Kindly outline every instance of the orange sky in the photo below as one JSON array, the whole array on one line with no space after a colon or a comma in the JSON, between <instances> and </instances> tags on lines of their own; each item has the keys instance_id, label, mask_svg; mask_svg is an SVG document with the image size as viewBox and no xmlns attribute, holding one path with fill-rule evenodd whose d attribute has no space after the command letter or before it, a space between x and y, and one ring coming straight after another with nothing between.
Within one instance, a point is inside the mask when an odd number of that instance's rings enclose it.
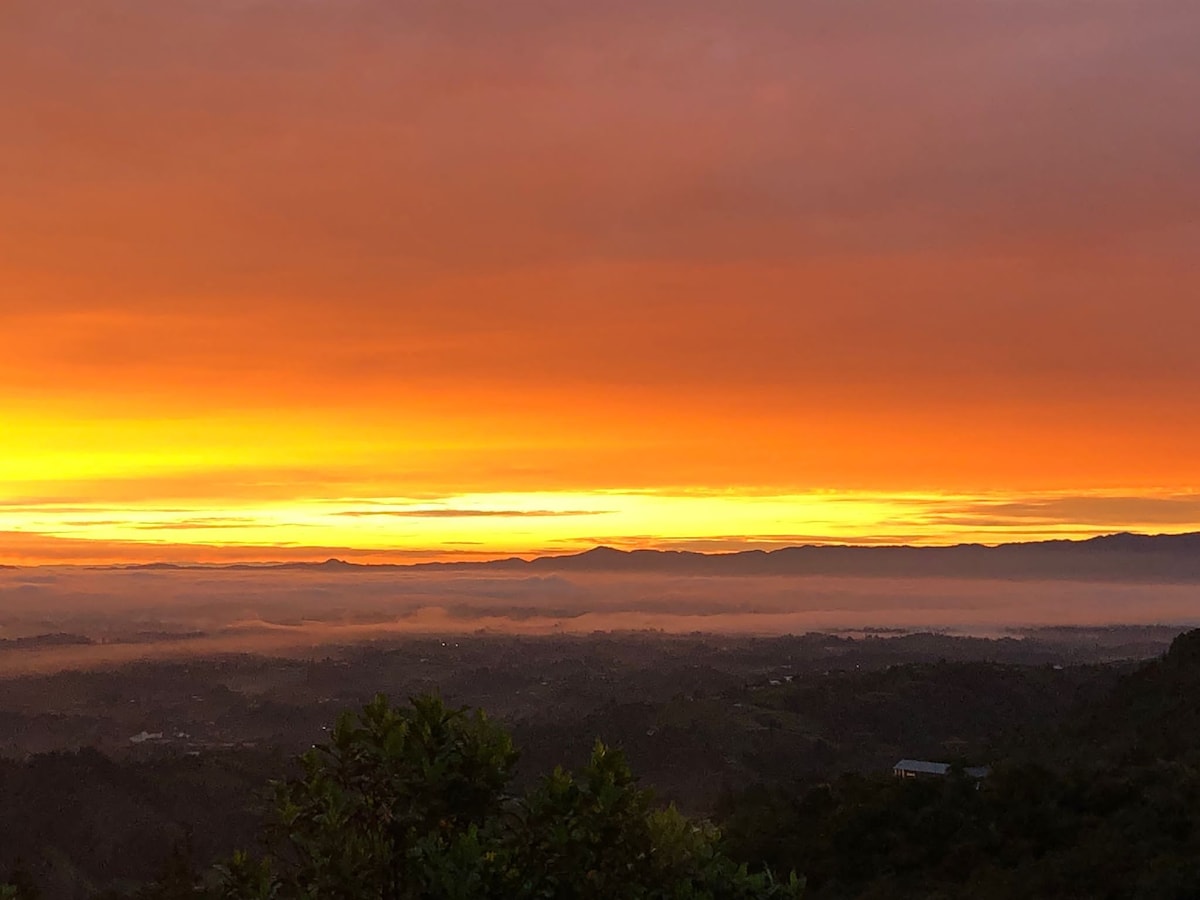
<instances>
[{"instance_id":1,"label":"orange sky","mask_svg":"<svg viewBox=\"0 0 1200 900\"><path fill-rule=\"evenodd\" d=\"M759 1L441 3L412 0L5 0L0 22L0 562L356 556L397 559L575 549L595 543L713 548L818 540L997 541L1061 534L1200 530L1200 54L1200 7L1192 0Z\"/></svg>"}]
</instances>

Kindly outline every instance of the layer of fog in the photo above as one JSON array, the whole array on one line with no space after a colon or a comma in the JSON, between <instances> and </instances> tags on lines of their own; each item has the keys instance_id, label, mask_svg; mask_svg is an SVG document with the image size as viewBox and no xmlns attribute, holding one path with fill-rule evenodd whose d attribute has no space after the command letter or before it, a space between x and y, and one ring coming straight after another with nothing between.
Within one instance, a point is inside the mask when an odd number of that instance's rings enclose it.
<instances>
[{"instance_id":1,"label":"layer of fog","mask_svg":"<svg viewBox=\"0 0 1200 900\"><path fill-rule=\"evenodd\" d=\"M476 633L537 634L654 629L669 633L785 634L821 630L873 628L930 629L989 635L1025 625L1200 624L1200 587L1189 585L916 578L778 577L693 577L666 575L558 574L547 576L474 571L386 570L212 569L170 570L46 567L0 571L0 673L114 663L136 658L224 652L284 652L386 636ZM42 646L17 639L64 632L97 642L89 645Z\"/></svg>"}]
</instances>

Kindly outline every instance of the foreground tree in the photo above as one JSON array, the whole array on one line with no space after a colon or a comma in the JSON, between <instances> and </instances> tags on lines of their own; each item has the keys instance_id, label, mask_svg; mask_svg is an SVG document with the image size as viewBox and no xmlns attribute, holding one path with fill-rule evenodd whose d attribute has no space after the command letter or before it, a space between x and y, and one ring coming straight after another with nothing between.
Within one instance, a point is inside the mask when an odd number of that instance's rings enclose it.
<instances>
[{"instance_id":1,"label":"foreground tree","mask_svg":"<svg viewBox=\"0 0 1200 900\"><path fill-rule=\"evenodd\" d=\"M394 708L380 695L360 713L341 717L328 744L304 754L302 777L278 784L270 857L260 861L241 854L221 870L220 895L228 900L308 900L390 900L490 898L588 900L613 897L650 900L729 900L800 897L802 883L794 877L780 884L768 873L752 874L724 856L714 827L689 821L673 809L655 809L650 793L639 789L621 754L598 743L587 768L575 775L557 769L522 799L505 793L517 755L508 734L477 711L450 710L432 696L414 699L410 707Z\"/></svg>"},{"instance_id":2,"label":"foreground tree","mask_svg":"<svg viewBox=\"0 0 1200 900\"><path fill-rule=\"evenodd\" d=\"M720 852L718 831L710 824L691 822L674 808L656 809L649 791L639 790L622 754L597 743L588 766L576 776L558 769L517 805L516 826L507 834L509 854L508 879L496 896L526 898L576 898L592 900L615 897L648 898L720 898L799 897L802 885L794 876L785 884L776 883L769 872L752 875Z\"/></svg>"},{"instance_id":3,"label":"foreground tree","mask_svg":"<svg viewBox=\"0 0 1200 900\"><path fill-rule=\"evenodd\" d=\"M41 894L32 874L19 860L2 884L0 882L0 900L40 900Z\"/></svg>"}]
</instances>

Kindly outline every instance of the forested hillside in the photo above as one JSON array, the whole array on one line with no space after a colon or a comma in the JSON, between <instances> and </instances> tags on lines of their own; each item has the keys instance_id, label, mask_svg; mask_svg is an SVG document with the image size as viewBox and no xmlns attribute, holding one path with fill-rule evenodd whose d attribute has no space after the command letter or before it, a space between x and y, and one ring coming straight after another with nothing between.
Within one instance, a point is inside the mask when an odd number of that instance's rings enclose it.
<instances>
[{"instance_id":1,"label":"forested hillside","mask_svg":"<svg viewBox=\"0 0 1200 900\"><path fill-rule=\"evenodd\" d=\"M559 761L586 774L597 736L624 748L649 795L636 794L647 816L674 798L699 822L714 821L722 835L697 852L725 854L753 872L802 873L808 898L975 897L1187 897L1200 893L1200 631L1178 636L1165 656L1143 663L1060 665L964 661L880 662L822 670L778 667L744 680L714 671L689 685L681 667L672 693L645 686L642 703L603 702L584 715L563 716L557 731L546 718L511 723L519 754L506 764L504 803L530 802L553 783L543 780ZM103 896L171 897L200 883L215 884L212 866L241 849L261 853L277 808L267 783L311 776L312 770L279 749L245 747L204 753L152 752L116 759L94 751L42 754L0 765L0 876L20 886L20 897L72 900ZM992 766L990 777L977 782L954 771L944 779L898 780L889 768L901 755ZM725 772L715 794L688 788L712 772Z\"/></svg>"},{"instance_id":2,"label":"forested hillside","mask_svg":"<svg viewBox=\"0 0 1200 900\"><path fill-rule=\"evenodd\" d=\"M914 780L846 774L829 782L780 790L778 785L756 787L725 799L719 814L735 856L795 868L807 874L810 900L861 898L972 897L1181 898L1200 896L1200 630L1177 637L1166 657L1149 663L1121 678L1105 696L1080 705L1062 724L1010 744L1010 756L997 760L989 777L978 782L957 772L944 779Z\"/></svg>"}]
</instances>

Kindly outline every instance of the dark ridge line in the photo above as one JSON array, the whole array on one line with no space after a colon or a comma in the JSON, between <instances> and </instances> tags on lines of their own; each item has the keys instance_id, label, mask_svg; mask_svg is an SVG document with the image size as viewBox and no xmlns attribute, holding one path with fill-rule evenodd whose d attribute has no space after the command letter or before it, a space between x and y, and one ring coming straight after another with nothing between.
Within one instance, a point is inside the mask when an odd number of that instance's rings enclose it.
<instances>
[{"instance_id":1,"label":"dark ridge line","mask_svg":"<svg viewBox=\"0 0 1200 900\"><path fill-rule=\"evenodd\" d=\"M160 562L80 566L84 568L112 571L274 571L283 570L316 571L462 570L625 571L702 571L716 575L723 571L735 574L827 574L822 564L841 574L843 565L863 566L863 575L878 574L872 567L883 563L890 573L923 574L907 565L931 566L933 575L943 564L1049 562L1155 561L1166 557L1195 566L1188 579L1200 579L1200 532L1155 535L1121 532L1079 540L1057 539L989 545L974 543L935 546L840 544L806 544L770 549L752 549L706 553L701 551L645 549L624 550L602 545L577 553L524 558L516 556L476 561L434 561L411 563L370 563L331 558L322 562L300 561L275 561L201 564Z\"/></svg>"}]
</instances>

